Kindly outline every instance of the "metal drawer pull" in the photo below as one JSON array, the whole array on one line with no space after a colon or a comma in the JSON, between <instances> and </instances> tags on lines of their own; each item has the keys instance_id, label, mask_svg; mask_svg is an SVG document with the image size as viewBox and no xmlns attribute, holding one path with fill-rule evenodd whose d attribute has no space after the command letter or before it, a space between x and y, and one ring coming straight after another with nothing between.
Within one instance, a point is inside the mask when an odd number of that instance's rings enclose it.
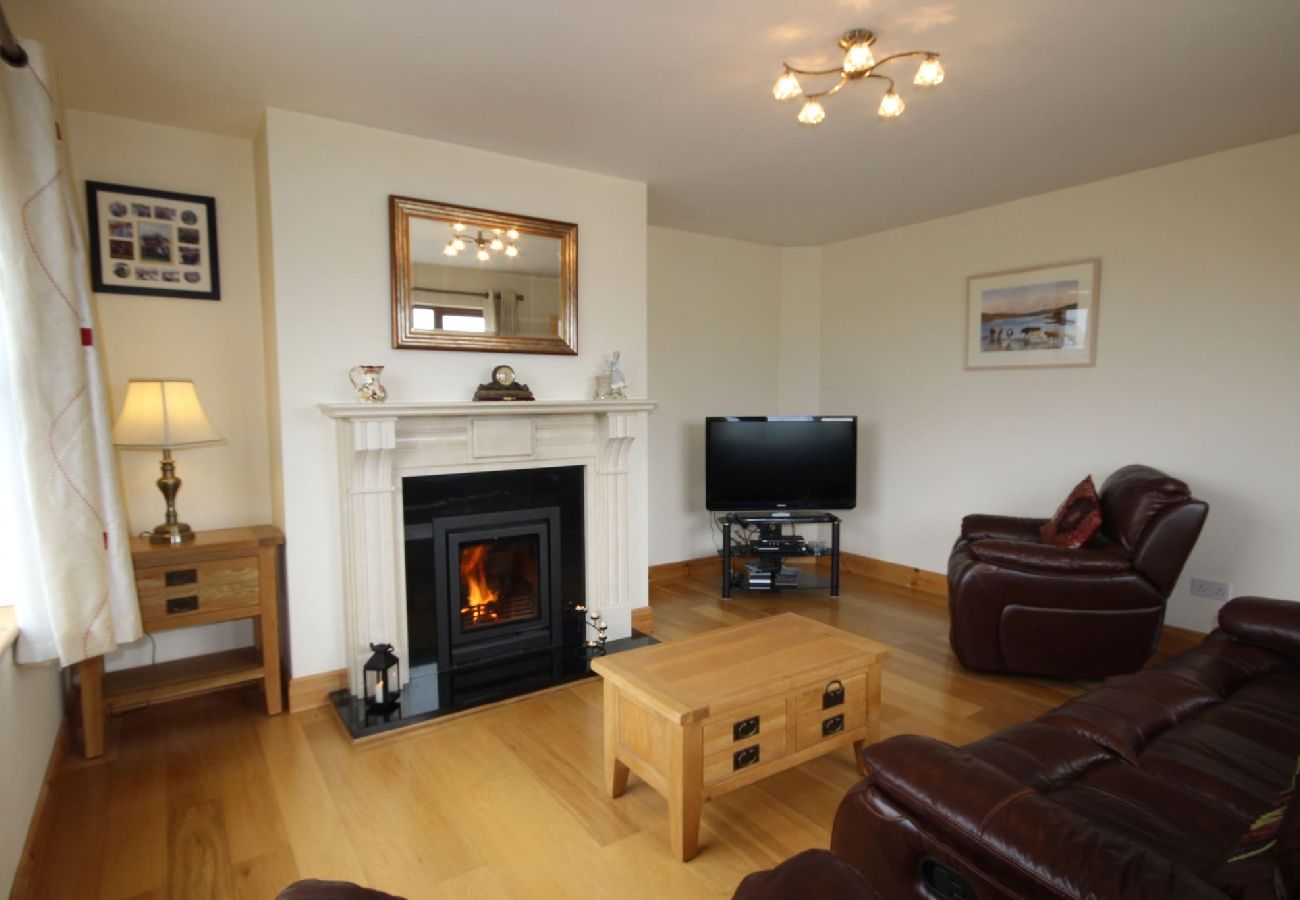
<instances>
[{"instance_id":1,"label":"metal drawer pull","mask_svg":"<svg viewBox=\"0 0 1300 900\"><path fill-rule=\"evenodd\" d=\"M186 569L182 570L169 571L165 573L165 586L169 587L193 584L197 582L197 569Z\"/></svg>"},{"instance_id":2,"label":"metal drawer pull","mask_svg":"<svg viewBox=\"0 0 1300 900\"><path fill-rule=\"evenodd\" d=\"M168 598L166 602L166 612L169 614L198 611L199 607L199 595L190 595L181 597Z\"/></svg>"},{"instance_id":3,"label":"metal drawer pull","mask_svg":"<svg viewBox=\"0 0 1300 900\"><path fill-rule=\"evenodd\" d=\"M822 701L822 708L826 709L843 704L845 696L845 691L843 683L839 679L835 679L828 683L823 694Z\"/></svg>"},{"instance_id":4,"label":"metal drawer pull","mask_svg":"<svg viewBox=\"0 0 1300 900\"><path fill-rule=\"evenodd\" d=\"M747 739L759 734L760 728L760 716L756 715L736 722L733 726L733 741L738 741Z\"/></svg>"},{"instance_id":5,"label":"metal drawer pull","mask_svg":"<svg viewBox=\"0 0 1300 900\"><path fill-rule=\"evenodd\" d=\"M844 718L843 714L838 714L822 721L822 736L825 737L842 731L844 727Z\"/></svg>"},{"instance_id":6,"label":"metal drawer pull","mask_svg":"<svg viewBox=\"0 0 1300 900\"><path fill-rule=\"evenodd\" d=\"M733 755L733 772L745 768L758 762L760 758L760 750L759 746L752 746L735 752Z\"/></svg>"}]
</instances>

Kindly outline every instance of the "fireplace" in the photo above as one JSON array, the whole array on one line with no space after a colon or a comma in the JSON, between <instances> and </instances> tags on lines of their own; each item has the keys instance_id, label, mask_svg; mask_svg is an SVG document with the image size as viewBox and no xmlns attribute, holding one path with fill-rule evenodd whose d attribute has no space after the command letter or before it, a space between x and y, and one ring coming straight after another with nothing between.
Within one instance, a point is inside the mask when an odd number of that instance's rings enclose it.
<instances>
[{"instance_id":1,"label":"fireplace","mask_svg":"<svg viewBox=\"0 0 1300 900\"><path fill-rule=\"evenodd\" d=\"M583 504L583 468L559 467L409 478L404 485L408 622L412 682L417 690L435 685L439 709L460 708L540 688L581 671L584 603Z\"/></svg>"},{"instance_id":2,"label":"fireplace","mask_svg":"<svg viewBox=\"0 0 1300 900\"><path fill-rule=\"evenodd\" d=\"M557 662L562 681L585 674L584 641L598 637L596 626L586 626L582 607L599 614L612 648L630 640L632 610L646 604L644 537L636 523L644 517L645 451L634 449L653 401L540 400L528 403L460 402L322 403L319 409L335 422L342 554L342 620L348 687L332 698L354 738L444 715L472 702L472 698L521 692L526 678L553 684ZM435 591L433 522L442 517L559 507L559 593L552 587L549 611L538 607L536 619L559 616L559 647L493 656L504 634L485 626L480 640L463 641L455 661L439 658L439 635L449 633L452 623L439 630ZM374 643L390 643L403 662L400 718L375 724L364 716L362 670ZM528 615L511 608L503 625L523 625ZM479 634L472 620L459 623L462 638ZM555 553L538 546L539 560L549 557L554 577ZM522 676L511 683L508 668Z\"/></svg>"}]
</instances>

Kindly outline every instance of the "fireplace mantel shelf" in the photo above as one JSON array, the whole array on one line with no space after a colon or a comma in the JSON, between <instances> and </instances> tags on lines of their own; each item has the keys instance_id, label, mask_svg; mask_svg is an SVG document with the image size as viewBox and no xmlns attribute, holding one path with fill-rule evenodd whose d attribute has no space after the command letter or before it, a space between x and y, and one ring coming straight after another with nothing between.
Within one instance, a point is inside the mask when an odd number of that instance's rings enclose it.
<instances>
[{"instance_id":1,"label":"fireplace mantel shelf","mask_svg":"<svg viewBox=\"0 0 1300 900\"><path fill-rule=\"evenodd\" d=\"M532 401L458 401L359 403L355 402L318 404L322 413L334 419L362 419L449 416L538 415L636 413L654 411L657 401L638 399L624 400L554 400Z\"/></svg>"}]
</instances>

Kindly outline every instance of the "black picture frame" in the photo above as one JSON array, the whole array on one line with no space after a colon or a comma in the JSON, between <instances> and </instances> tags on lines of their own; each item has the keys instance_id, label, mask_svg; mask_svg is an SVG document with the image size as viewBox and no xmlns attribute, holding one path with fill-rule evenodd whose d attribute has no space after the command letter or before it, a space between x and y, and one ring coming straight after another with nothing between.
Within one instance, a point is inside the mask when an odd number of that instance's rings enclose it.
<instances>
[{"instance_id":1,"label":"black picture frame","mask_svg":"<svg viewBox=\"0 0 1300 900\"><path fill-rule=\"evenodd\" d=\"M92 289L96 292L203 300L221 300L215 198L97 181L86 181L86 195Z\"/></svg>"}]
</instances>

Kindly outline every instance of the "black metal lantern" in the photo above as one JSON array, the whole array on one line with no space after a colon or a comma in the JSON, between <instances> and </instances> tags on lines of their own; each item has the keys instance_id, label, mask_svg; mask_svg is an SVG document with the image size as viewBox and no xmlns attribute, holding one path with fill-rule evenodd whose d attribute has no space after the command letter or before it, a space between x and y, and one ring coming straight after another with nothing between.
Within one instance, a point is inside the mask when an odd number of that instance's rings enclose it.
<instances>
[{"instance_id":1,"label":"black metal lantern","mask_svg":"<svg viewBox=\"0 0 1300 900\"><path fill-rule=\"evenodd\" d=\"M387 716L397 708L400 695L400 671L398 658L393 652L393 646L389 644L373 644L369 645L373 653L363 667L364 697L367 714Z\"/></svg>"}]
</instances>

